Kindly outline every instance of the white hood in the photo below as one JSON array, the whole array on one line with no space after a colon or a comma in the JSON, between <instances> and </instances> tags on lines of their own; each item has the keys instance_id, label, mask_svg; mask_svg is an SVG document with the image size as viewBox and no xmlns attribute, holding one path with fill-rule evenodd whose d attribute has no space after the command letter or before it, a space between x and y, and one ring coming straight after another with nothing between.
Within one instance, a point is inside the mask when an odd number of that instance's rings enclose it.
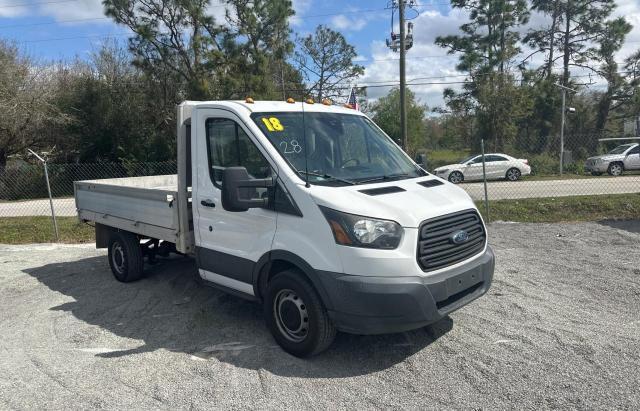
<instances>
[{"instance_id":1,"label":"white hood","mask_svg":"<svg viewBox=\"0 0 640 411\"><path fill-rule=\"evenodd\" d=\"M340 211L369 217L396 221L405 228L418 227L424 220L446 214L471 208L476 209L475 205L467 193L463 190L448 182L433 176L424 177L370 184L339 187L313 185L310 189L310 194L317 204ZM396 186L405 191L374 195L365 194L360 191L364 190ZM417 183L434 179L444 184L428 188Z\"/></svg>"}]
</instances>

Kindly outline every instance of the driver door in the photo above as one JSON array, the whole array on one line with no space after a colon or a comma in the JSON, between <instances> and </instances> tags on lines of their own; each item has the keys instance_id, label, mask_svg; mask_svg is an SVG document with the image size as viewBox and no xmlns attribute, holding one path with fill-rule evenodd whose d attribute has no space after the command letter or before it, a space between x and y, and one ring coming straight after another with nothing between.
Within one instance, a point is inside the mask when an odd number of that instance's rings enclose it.
<instances>
[{"instance_id":1,"label":"driver door","mask_svg":"<svg viewBox=\"0 0 640 411\"><path fill-rule=\"evenodd\" d=\"M253 268L260 257L270 250L276 229L276 211L264 208L253 208L243 212L230 212L223 209L221 201L222 193L222 177L224 169L231 166L245 166L249 174L256 178L263 178L276 174L276 169L249 130L234 114L225 110L206 109L197 111L195 130L198 142L192 146L192 154L195 180L193 196L194 224L197 263L201 277L218 285L253 295ZM264 189L260 189L266 192L257 191L252 195L260 197L270 194Z\"/></svg>"},{"instance_id":2,"label":"driver door","mask_svg":"<svg viewBox=\"0 0 640 411\"><path fill-rule=\"evenodd\" d=\"M624 160L624 165L625 169L630 170L635 170L640 169L640 145L639 145L632 148L627 154Z\"/></svg>"},{"instance_id":3,"label":"driver door","mask_svg":"<svg viewBox=\"0 0 640 411\"><path fill-rule=\"evenodd\" d=\"M467 165L463 173L465 180L477 180L482 179L482 156L478 156L473 159L467 162Z\"/></svg>"}]
</instances>

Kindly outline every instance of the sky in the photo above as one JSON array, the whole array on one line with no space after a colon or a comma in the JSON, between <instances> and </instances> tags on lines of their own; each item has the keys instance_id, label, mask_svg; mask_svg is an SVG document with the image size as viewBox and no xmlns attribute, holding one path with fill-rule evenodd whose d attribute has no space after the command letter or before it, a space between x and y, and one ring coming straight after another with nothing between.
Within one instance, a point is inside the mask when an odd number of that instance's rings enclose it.
<instances>
[{"instance_id":1,"label":"sky","mask_svg":"<svg viewBox=\"0 0 640 411\"><path fill-rule=\"evenodd\" d=\"M126 40L128 31L104 16L101 0L0 0L0 38L15 40L31 56L42 61L69 60L76 57L85 58L106 39ZM341 32L358 52L357 62L365 67L365 75L358 80L358 85L368 85L368 97L375 99L387 93L389 88L376 86L398 82L398 55L387 48L384 42L391 32L391 13L387 6L389 0L292 0L296 14L290 22L294 32L303 35L312 32L318 24L323 24ZM457 88L464 77L455 70L457 56L448 56L445 50L435 45L434 41L437 36L458 33L458 27L468 20L465 12L452 10L447 0L418 0L419 7L407 14L414 24L414 47L407 52L407 78L411 88L422 102L432 108L442 105L442 91L447 87ZM618 57L618 62L640 48L640 0L618 0L618 7L614 15L623 15L634 27ZM210 12L220 20L224 20L224 6L220 6L220 0L211 0ZM589 78L585 72L575 72L571 74L581 76L595 88L602 87L602 81L596 78ZM542 16L532 15L530 25L535 25L544 20ZM539 62L534 59L531 64Z\"/></svg>"}]
</instances>

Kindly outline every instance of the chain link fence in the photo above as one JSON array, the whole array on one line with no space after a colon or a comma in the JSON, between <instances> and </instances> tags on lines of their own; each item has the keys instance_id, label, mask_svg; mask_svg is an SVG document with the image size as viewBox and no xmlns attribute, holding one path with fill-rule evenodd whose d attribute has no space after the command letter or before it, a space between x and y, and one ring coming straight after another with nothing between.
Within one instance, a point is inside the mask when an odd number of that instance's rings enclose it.
<instances>
[{"instance_id":1,"label":"chain link fence","mask_svg":"<svg viewBox=\"0 0 640 411\"><path fill-rule=\"evenodd\" d=\"M487 202L498 200L537 199L572 196L589 196L640 193L640 139L632 138L602 140L592 135L575 135L567 135L562 144L565 148L561 167L559 138L549 138L542 141L526 141L519 145L504 144L502 150L496 150L494 141L485 144L484 162L481 148L462 148L458 147L427 150L427 170L444 179L454 182L470 194L473 200ZM53 207L57 217L75 217L76 213L73 191L73 182L81 180L175 174L177 167L176 162L134 163L118 163L68 164L47 163ZM52 212L49 202L43 163L12 162L0 174L0 218L39 216L51 216Z\"/></svg>"},{"instance_id":2,"label":"chain link fence","mask_svg":"<svg viewBox=\"0 0 640 411\"><path fill-rule=\"evenodd\" d=\"M145 176L172 174L176 174L177 170L176 162L155 162L151 163L90 163L64 164L48 163L47 167L53 205L57 217L67 217L76 216L76 211L74 199L74 181L110 178ZM0 217L51 216L51 210L45 176L45 170L43 164L30 164L21 162L8 165L4 171L0 171Z\"/></svg>"},{"instance_id":3,"label":"chain link fence","mask_svg":"<svg viewBox=\"0 0 640 411\"><path fill-rule=\"evenodd\" d=\"M566 136L561 144L565 147L561 162L559 137L529 140L524 146L504 144L502 149L496 149L493 142L487 142L483 165L481 148L471 149L444 149L427 151L427 169L440 177L458 184L469 193L474 200L506 200L532 198L542 198L640 193L640 139L633 137L614 139L601 139L597 136L575 134ZM487 187L485 199L484 183L485 179Z\"/></svg>"}]
</instances>

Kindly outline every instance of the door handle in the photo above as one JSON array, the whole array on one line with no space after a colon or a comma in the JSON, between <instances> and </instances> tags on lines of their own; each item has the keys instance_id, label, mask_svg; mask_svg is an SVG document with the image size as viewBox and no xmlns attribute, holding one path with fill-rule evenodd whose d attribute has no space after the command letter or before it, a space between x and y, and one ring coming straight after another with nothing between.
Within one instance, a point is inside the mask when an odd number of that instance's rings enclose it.
<instances>
[{"instance_id":1,"label":"door handle","mask_svg":"<svg viewBox=\"0 0 640 411\"><path fill-rule=\"evenodd\" d=\"M201 201L201 205L207 207L215 208L215 204L212 200L206 199L208 200L203 200Z\"/></svg>"}]
</instances>

